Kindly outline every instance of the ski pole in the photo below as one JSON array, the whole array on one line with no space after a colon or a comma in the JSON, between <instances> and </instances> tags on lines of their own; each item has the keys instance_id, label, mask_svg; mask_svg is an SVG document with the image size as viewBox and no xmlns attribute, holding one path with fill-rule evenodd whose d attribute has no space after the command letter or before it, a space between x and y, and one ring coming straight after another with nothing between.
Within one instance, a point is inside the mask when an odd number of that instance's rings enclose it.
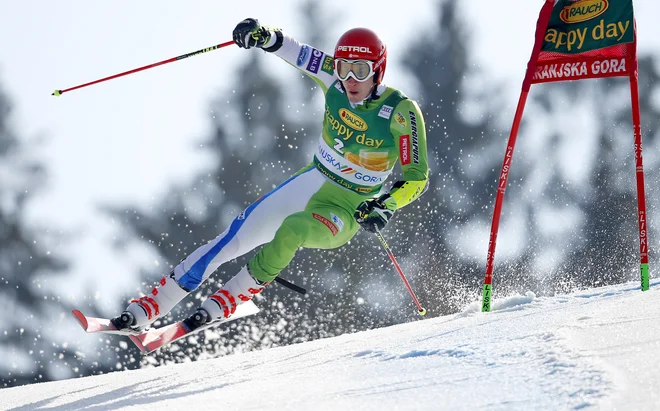
<instances>
[{"instance_id":1,"label":"ski pole","mask_svg":"<svg viewBox=\"0 0 660 411\"><path fill-rule=\"evenodd\" d=\"M62 90L55 90L51 95L59 96L66 92L96 84L102 82L120 77L158 66L173 62L197 55L201 54L234 44L234 41L228 41L220 44L185 54L155 63L145 66L124 72L77 86Z\"/></svg>"},{"instance_id":2,"label":"ski pole","mask_svg":"<svg viewBox=\"0 0 660 411\"><path fill-rule=\"evenodd\" d=\"M404 274L386 241L380 231L376 229L375 233L383 246L401 278L408 290L414 302L417 307L419 315L423 316L426 314L426 310L421 305Z\"/></svg>"}]
</instances>

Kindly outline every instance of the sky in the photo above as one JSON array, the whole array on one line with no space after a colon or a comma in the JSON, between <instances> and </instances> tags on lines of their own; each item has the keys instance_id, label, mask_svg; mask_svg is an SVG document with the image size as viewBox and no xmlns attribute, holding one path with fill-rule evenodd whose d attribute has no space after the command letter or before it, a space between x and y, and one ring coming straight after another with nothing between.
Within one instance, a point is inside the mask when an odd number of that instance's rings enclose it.
<instances>
[{"instance_id":1,"label":"sky","mask_svg":"<svg viewBox=\"0 0 660 411\"><path fill-rule=\"evenodd\" d=\"M649 291L640 292L638 282L587 290L572 294L540 298L531 293L493 300L493 312L480 313L478 300L457 314L309 342L182 364L130 371L119 371L97 376L34 384L1 390L0 409L10 411L133 410L148 411L205 409L248 410L400 410L404 411L475 410L657 410L660 394L655 381L660 360L656 354L660 348L660 306L656 304L660 281L654 280Z\"/></svg>"},{"instance_id":2,"label":"sky","mask_svg":"<svg viewBox=\"0 0 660 411\"><path fill-rule=\"evenodd\" d=\"M136 249L129 253L118 253L111 248L120 225L98 211L101 205L122 205L136 203L146 209L154 206L172 184L186 182L209 161L196 148L209 131L210 103L222 91L230 91L243 81L236 68L253 50L248 51L232 46L55 97L50 95L54 89L63 89L228 41L235 24L248 16L259 18L262 23L280 28L304 42L305 26L295 4L256 0L250 2L180 1L96 2L66 0L56 2L26 1L1 3L0 8L0 82L14 104L12 121L15 131L48 167L47 189L30 205L29 222L36 226L46 226L72 239L55 249L73 262L70 272L77 284L99 289L94 298L114 302L112 292L126 287L107 286L106 279L123 284L137 281L137 266L157 263L147 249ZM461 0L460 5L474 44L473 64L481 69L486 80L506 83L510 104L502 111L512 113L532 45L536 19L543 1L497 0ZM435 20L436 1L382 2L338 0L322 6L327 24L321 28L336 38L347 29L362 25L376 30L387 44L390 58L385 82L401 89L414 98L416 90L401 60L411 39L435 34L429 27ZM654 16L660 15L660 5L650 0L636 0L640 52L657 49L660 37ZM62 283L63 297L80 298L81 288ZM274 61L272 66L285 80L292 68ZM318 45L330 51L335 44Z\"/></svg>"}]
</instances>

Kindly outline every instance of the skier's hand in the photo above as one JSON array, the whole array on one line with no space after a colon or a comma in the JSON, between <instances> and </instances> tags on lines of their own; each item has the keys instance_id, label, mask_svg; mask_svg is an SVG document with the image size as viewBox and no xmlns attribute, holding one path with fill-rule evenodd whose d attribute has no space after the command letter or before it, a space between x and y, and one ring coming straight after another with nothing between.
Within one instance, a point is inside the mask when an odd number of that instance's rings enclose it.
<instances>
[{"instance_id":1,"label":"skier's hand","mask_svg":"<svg viewBox=\"0 0 660 411\"><path fill-rule=\"evenodd\" d=\"M233 31L233 40L239 47L247 49L254 47L262 47L269 42L271 34L269 29L263 26L261 26L257 19L247 18L238 24Z\"/></svg>"},{"instance_id":2,"label":"skier's hand","mask_svg":"<svg viewBox=\"0 0 660 411\"><path fill-rule=\"evenodd\" d=\"M361 226L364 230L374 233L383 229L393 215L396 209L396 201L388 194L384 194L378 198L362 202L357 208L354 214L355 219Z\"/></svg>"}]
</instances>

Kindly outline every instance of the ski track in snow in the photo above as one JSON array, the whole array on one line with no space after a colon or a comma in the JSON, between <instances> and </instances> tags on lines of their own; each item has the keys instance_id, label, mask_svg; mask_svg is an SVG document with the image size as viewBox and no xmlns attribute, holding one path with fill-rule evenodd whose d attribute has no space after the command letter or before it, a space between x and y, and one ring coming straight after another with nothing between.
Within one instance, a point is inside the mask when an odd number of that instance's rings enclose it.
<instances>
[{"instance_id":1,"label":"ski track in snow","mask_svg":"<svg viewBox=\"0 0 660 411\"><path fill-rule=\"evenodd\" d=\"M492 313L481 313L478 300L457 314L306 343L185 364L111 373L106 375L31 385L0 390L0 409L13 411L36 410L62 411L131 409L144 411L155 410L225 409L230 410L470 410L480 408L491 410L566 410L599 409L654 410L660 402L660 392L654 386L655 370L660 362L656 355L660 348L660 309L654 302L660 281L655 280L648 292L640 293L638 284L631 283L594 289L552 298L537 298L533 293L494 300Z\"/></svg>"}]
</instances>

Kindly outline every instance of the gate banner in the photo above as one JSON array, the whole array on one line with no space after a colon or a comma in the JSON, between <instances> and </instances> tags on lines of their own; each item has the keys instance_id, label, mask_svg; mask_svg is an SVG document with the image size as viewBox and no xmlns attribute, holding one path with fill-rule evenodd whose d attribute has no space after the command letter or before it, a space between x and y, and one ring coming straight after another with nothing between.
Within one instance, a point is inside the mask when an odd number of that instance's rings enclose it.
<instances>
[{"instance_id":1,"label":"gate banner","mask_svg":"<svg viewBox=\"0 0 660 411\"><path fill-rule=\"evenodd\" d=\"M636 31L632 0L555 0L551 16L545 31L540 51L531 83L538 83L631 75L636 59Z\"/></svg>"}]
</instances>

